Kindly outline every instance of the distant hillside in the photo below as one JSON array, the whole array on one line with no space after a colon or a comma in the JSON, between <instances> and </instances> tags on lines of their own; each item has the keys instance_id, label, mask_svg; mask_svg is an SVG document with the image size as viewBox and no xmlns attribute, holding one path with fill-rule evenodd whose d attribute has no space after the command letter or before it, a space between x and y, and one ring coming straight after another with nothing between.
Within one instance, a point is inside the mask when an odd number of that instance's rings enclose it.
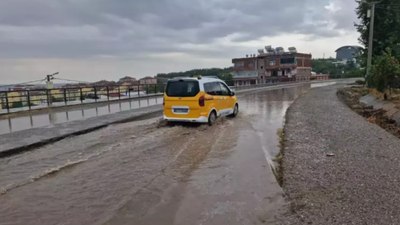
<instances>
[{"instance_id":1,"label":"distant hillside","mask_svg":"<svg viewBox=\"0 0 400 225\"><path fill-rule=\"evenodd\" d=\"M218 68L200 69L196 69L183 72L179 72L163 73L157 74L157 78L163 78L167 79L175 77L186 77L205 76L216 76L223 80L229 85L233 85L232 75L230 74L232 70L232 66L227 68Z\"/></svg>"}]
</instances>

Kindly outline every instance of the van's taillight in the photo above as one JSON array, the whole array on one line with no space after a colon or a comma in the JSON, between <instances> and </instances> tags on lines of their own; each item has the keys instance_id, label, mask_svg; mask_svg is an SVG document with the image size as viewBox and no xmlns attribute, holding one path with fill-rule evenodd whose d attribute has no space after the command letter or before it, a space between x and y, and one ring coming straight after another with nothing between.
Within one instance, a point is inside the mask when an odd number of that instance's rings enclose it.
<instances>
[{"instance_id":1,"label":"van's taillight","mask_svg":"<svg viewBox=\"0 0 400 225\"><path fill-rule=\"evenodd\" d=\"M201 96L199 99L199 106L203 106L201 107L205 106L205 96Z\"/></svg>"}]
</instances>

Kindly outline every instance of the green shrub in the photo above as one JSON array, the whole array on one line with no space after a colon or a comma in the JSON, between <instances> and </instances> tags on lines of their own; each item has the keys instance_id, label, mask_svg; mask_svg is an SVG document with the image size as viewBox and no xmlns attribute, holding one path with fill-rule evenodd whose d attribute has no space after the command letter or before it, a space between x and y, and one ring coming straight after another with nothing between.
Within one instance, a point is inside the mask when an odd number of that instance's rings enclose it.
<instances>
[{"instance_id":1,"label":"green shrub","mask_svg":"<svg viewBox=\"0 0 400 225\"><path fill-rule=\"evenodd\" d=\"M372 75L368 79L368 84L372 87L377 89L378 91L383 92L387 89L390 89L395 87L400 76L400 64L397 58L393 56L390 49L386 49L384 53L376 58L376 62L372 69Z\"/></svg>"}]
</instances>

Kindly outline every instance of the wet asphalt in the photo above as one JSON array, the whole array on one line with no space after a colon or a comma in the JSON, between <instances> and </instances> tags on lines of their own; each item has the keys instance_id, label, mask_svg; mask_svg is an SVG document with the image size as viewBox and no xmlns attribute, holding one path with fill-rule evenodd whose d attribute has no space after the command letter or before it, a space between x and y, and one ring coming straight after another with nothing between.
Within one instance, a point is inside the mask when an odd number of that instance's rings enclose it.
<instances>
[{"instance_id":1,"label":"wet asphalt","mask_svg":"<svg viewBox=\"0 0 400 225\"><path fill-rule=\"evenodd\" d=\"M285 88L269 91L261 90L239 95L240 112L237 118L220 118L214 126L186 124L166 125L159 118L114 125L84 135L68 138L26 153L0 159L0 224L189 224L274 224L279 214L286 210L283 193L272 172L275 166L273 160L279 149L279 138L276 132L283 127L286 110L296 98L309 89L310 84L289 88Z\"/></svg>"}]
</instances>

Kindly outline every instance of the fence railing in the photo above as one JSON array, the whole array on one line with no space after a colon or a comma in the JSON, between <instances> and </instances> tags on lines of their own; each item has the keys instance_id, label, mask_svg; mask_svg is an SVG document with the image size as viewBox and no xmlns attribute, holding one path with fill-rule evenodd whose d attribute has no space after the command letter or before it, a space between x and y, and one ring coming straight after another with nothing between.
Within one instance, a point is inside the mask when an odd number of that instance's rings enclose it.
<instances>
[{"instance_id":1,"label":"fence railing","mask_svg":"<svg viewBox=\"0 0 400 225\"><path fill-rule=\"evenodd\" d=\"M228 86L232 89L236 90L240 90L252 88L263 87L276 85L284 83L296 82L297 81L296 78L291 78L285 77L283 78L268 78L260 81L259 83L255 84L248 83L244 83L240 85L232 86Z\"/></svg>"},{"instance_id":2,"label":"fence railing","mask_svg":"<svg viewBox=\"0 0 400 225\"><path fill-rule=\"evenodd\" d=\"M89 103L113 101L125 99L130 99L160 94L164 92L164 84L142 84L138 85L105 86L90 86L72 87L48 89L15 90L7 91L0 91L0 114L8 113L12 112L51 107L63 106Z\"/></svg>"}]
</instances>

